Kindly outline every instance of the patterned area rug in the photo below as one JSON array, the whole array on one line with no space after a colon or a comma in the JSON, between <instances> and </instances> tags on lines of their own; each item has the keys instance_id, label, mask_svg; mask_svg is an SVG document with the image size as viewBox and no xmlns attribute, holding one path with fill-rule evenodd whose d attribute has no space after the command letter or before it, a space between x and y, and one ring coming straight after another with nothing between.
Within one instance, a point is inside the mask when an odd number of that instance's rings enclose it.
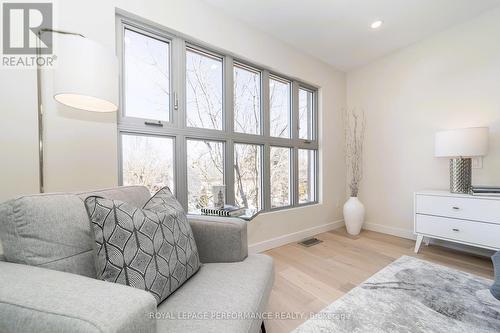
<instances>
[{"instance_id":1,"label":"patterned area rug","mask_svg":"<svg viewBox=\"0 0 500 333\"><path fill-rule=\"evenodd\" d=\"M294 333L353 332L444 332L448 333L457 332L500 332L500 302L493 297L488 290L493 281L408 256L403 256L374 275L365 282L351 291L296 329Z\"/></svg>"}]
</instances>

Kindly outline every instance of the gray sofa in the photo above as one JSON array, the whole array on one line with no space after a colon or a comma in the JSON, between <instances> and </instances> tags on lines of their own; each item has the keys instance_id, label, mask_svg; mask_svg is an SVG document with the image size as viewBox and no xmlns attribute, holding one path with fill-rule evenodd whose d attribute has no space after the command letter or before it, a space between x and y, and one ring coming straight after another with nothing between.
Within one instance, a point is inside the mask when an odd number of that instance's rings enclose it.
<instances>
[{"instance_id":1,"label":"gray sofa","mask_svg":"<svg viewBox=\"0 0 500 333\"><path fill-rule=\"evenodd\" d=\"M273 263L270 257L263 255L248 255L246 223L235 219L222 222L195 220L190 221L202 263L200 270L164 302L157 306L154 297L147 292L126 286L102 281L95 279L90 226L83 202L86 197L92 194L128 202L140 207L149 199L150 195L146 187L133 186L108 189L86 193L44 194L21 197L0 205L0 236L4 249L4 257L0 264L0 332L177 332L232 332L260 332L262 319L251 315L265 311L273 281Z\"/></svg>"}]
</instances>

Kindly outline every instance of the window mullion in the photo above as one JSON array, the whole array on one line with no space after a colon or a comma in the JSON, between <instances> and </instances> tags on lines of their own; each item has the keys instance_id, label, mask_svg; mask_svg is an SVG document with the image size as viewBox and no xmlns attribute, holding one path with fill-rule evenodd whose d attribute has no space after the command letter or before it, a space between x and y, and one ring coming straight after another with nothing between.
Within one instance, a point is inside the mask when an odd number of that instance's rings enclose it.
<instances>
[{"instance_id":1,"label":"window mullion","mask_svg":"<svg viewBox=\"0 0 500 333\"><path fill-rule=\"evenodd\" d=\"M298 162L298 155L297 144L299 137L299 96L298 98L299 90L299 83L293 80L291 90L291 116L292 140L294 143L294 149L292 150L291 167L291 171L292 201L292 205L297 205L299 202L299 195Z\"/></svg>"},{"instance_id":2,"label":"window mullion","mask_svg":"<svg viewBox=\"0 0 500 333\"><path fill-rule=\"evenodd\" d=\"M179 201L186 211L188 211L188 203L187 180L187 158L186 141L186 137L182 135L177 135L175 142L176 146L175 157L176 173L175 177L176 183L176 196Z\"/></svg>"},{"instance_id":3,"label":"window mullion","mask_svg":"<svg viewBox=\"0 0 500 333\"><path fill-rule=\"evenodd\" d=\"M299 100L298 96L299 92L299 83L295 81L292 82L291 95L291 116L292 138L295 142L299 137Z\"/></svg>"},{"instance_id":4,"label":"window mullion","mask_svg":"<svg viewBox=\"0 0 500 333\"><path fill-rule=\"evenodd\" d=\"M185 128L186 118L186 76L185 49L186 51L185 41L179 38L175 38L173 42L173 50L172 54L173 70L174 76L172 81L173 89L172 107L171 108L173 115L174 123L174 127L181 128Z\"/></svg>"},{"instance_id":5,"label":"window mullion","mask_svg":"<svg viewBox=\"0 0 500 333\"><path fill-rule=\"evenodd\" d=\"M174 76L171 78L172 86L172 101L171 106L173 123L173 127L180 129L185 127L185 55L185 41L179 38L175 38L172 43L172 72ZM187 212L188 209L187 174L187 163L186 136L177 134L175 142L176 150L174 154L175 162L176 197Z\"/></svg>"},{"instance_id":6,"label":"window mullion","mask_svg":"<svg viewBox=\"0 0 500 333\"><path fill-rule=\"evenodd\" d=\"M231 205L235 205L234 180L235 179L234 172L234 140L228 139L225 145L225 158L224 162L225 166L224 171L224 176L226 188L226 202Z\"/></svg>"},{"instance_id":7,"label":"window mullion","mask_svg":"<svg viewBox=\"0 0 500 333\"><path fill-rule=\"evenodd\" d=\"M271 211L271 198L270 175L270 145L266 143L263 147L263 156L262 161L263 159L262 171L263 175L262 180L262 203L264 211Z\"/></svg>"},{"instance_id":8,"label":"window mullion","mask_svg":"<svg viewBox=\"0 0 500 333\"><path fill-rule=\"evenodd\" d=\"M226 134L234 132L234 104L233 59L229 55L224 58L224 76L223 87L224 101L223 105L224 125L224 129ZM224 173L226 188L226 200L228 204L234 205L236 201L234 190L234 142L231 138L226 141L225 152L225 175Z\"/></svg>"},{"instance_id":9,"label":"window mullion","mask_svg":"<svg viewBox=\"0 0 500 333\"><path fill-rule=\"evenodd\" d=\"M270 105L269 82L269 71L265 70L262 73L262 84L261 82L262 87L261 91L262 109L262 129L264 138L270 137Z\"/></svg>"},{"instance_id":10,"label":"window mullion","mask_svg":"<svg viewBox=\"0 0 500 333\"><path fill-rule=\"evenodd\" d=\"M291 164L291 176L292 180L291 181L292 201L292 205L296 206L297 205L299 204L299 184L298 163L298 151L297 147L292 149Z\"/></svg>"},{"instance_id":11,"label":"window mullion","mask_svg":"<svg viewBox=\"0 0 500 333\"><path fill-rule=\"evenodd\" d=\"M271 195L270 172L270 145L267 143L263 147L262 170L263 175L262 180L262 204L265 211L271 211ZM262 73L262 88L261 92L262 96L262 113L263 135L266 139L266 143L269 142L270 134L270 105L269 82L269 71L265 70Z\"/></svg>"}]
</instances>

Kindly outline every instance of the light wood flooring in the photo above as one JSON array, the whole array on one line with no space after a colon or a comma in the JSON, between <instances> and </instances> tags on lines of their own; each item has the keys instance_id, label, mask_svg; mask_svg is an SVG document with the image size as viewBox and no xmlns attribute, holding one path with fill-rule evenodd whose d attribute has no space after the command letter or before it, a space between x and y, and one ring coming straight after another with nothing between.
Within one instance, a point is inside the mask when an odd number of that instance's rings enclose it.
<instances>
[{"instance_id":1,"label":"light wood flooring","mask_svg":"<svg viewBox=\"0 0 500 333\"><path fill-rule=\"evenodd\" d=\"M413 251L415 241L364 230L358 237L349 236L344 228L329 232L323 233L317 236L323 243L307 248L294 243L270 250L265 253L274 258L275 268L275 280L268 307L268 311L275 312L300 312L307 313L319 311L371 276L375 273L403 255L409 255L492 279L493 269L490 259L452 250L444 247L422 245L420 253L416 255ZM304 321L299 319L266 320L267 333L280 333L289 332Z\"/></svg>"}]
</instances>

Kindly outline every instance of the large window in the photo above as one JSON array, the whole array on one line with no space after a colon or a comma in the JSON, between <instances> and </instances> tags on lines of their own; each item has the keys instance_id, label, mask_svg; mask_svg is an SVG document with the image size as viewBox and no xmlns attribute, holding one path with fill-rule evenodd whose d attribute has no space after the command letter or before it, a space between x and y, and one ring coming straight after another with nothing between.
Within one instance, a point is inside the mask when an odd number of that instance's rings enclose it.
<instances>
[{"instance_id":1,"label":"large window","mask_svg":"<svg viewBox=\"0 0 500 333\"><path fill-rule=\"evenodd\" d=\"M121 63L121 111L118 118L118 127L120 134L120 184L144 184L152 193L164 186L169 186L186 210L192 213L214 204L213 186L226 185L226 202L257 211L267 211L314 203L318 200L317 156L318 152L317 131L316 88L294 79L242 60L207 46L194 43L186 37L118 15L117 26L119 33L118 46Z\"/></svg>"}]
</instances>

